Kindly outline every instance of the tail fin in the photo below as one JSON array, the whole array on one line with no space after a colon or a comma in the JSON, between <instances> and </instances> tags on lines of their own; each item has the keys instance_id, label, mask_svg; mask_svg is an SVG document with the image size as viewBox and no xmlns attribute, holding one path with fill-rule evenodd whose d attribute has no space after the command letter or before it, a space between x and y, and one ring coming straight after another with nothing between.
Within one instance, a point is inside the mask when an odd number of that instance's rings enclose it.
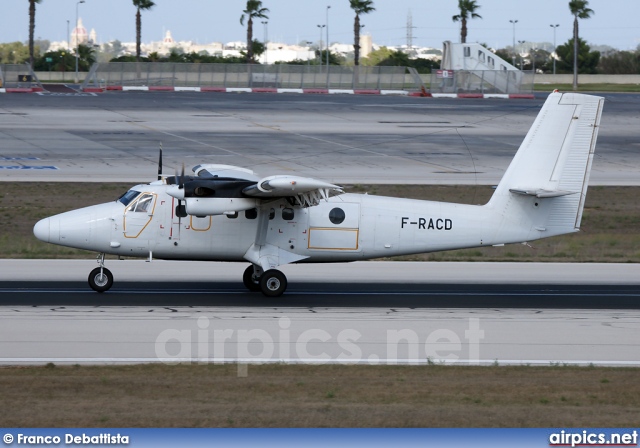
<instances>
[{"instance_id":1,"label":"tail fin","mask_svg":"<svg viewBox=\"0 0 640 448\"><path fill-rule=\"evenodd\" d=\"M538 237L543 237L573 232L579 230L593 158L604 98L582 94L554 92L550 94L497 188L488 205L498 212L502 211L505 219L513 223L516 219L520 225L530 222L535 230L542 232Z\"/></svg>"}]
</instances>

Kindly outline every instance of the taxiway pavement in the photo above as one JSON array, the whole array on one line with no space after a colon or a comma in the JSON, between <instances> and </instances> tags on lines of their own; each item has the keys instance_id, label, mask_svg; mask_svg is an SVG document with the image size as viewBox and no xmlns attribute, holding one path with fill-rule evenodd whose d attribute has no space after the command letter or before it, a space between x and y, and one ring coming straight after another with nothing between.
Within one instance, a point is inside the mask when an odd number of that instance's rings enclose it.
<instances>
[{"instance_id":1,"label":"taxiway pavement","mask_svg":"<svg viewBox=\"0 0 640 448\"><path fill-rule=\"evenodd\" d=\"M252 168L260 175L299 174L341 184L376 183L449 184L496 185L532 123L546 96L538 93L536 99L440 99L354 95L230 94L182 92L110 92L102 94L59 94L5 95L0 108L0 174L1 180L149 182L155 178L158 147L164 145L165 173L172 174L185 163L189 167L202 163L219 163ZM640 125L640 94L604 94L606 99L591 180L591 185L638 185L640 181L640 144L636 135Z\"/></svg>"}]
</instances>

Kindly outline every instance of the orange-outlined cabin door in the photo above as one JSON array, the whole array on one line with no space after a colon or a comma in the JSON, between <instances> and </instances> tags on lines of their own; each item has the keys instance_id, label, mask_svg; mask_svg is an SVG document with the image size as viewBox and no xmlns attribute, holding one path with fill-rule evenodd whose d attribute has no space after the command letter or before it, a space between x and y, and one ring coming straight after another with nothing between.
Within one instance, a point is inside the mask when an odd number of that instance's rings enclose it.
<instances>
[{"instance_id":1,"label":"orange-outlined cabin door","mask_svg":"<svg viewBox=\"0 0 640 448\"><path fill-rule=\"evenodd\" d=\"M127 238L137 238L141 235L152 220L156 204L156 195L151 193L143 193L137 197L136 200L127 207L124 214L124 223L123 221L124 235Z\"/></svg>"}]
</instances>

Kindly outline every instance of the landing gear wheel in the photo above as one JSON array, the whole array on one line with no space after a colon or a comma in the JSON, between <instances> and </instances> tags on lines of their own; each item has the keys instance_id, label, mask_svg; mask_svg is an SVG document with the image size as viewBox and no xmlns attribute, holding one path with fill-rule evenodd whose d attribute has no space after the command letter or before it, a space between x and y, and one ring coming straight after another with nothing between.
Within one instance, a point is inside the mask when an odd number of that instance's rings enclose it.
<instances>
[{"instance_id":1,"label":"landing gear wheel","mask_svg":"<svg viewBox=\"0 0 640 448\"><path fill-rule=\"evenodd\" d=\"M287 287L287 280L285 275L281 272L277 270L272 269L263 273L260 280L260 286L262 291L264 295L271 297L277 297L283 294Z\"/></svg>"},{"instance_id":2,"label":"landing gear wheel","mask_svg":"<svg viewBox=\"0 0 640 448\"><path fill-rule=\"evenodd\" d=\"M243 278L243 282L245 286L249 291L256 292L261 291L261 287L260 282L261 278L260 276L256 277L254 273L255 272L253 264L251 265L244 271Z\"/></svg>"},{"instance_id":3,"label":"landing gear wheel","mask_svg":"<svg viewBox=\"0 0 640 448\"><path fill-rule=\"evenodd\" d=\"M113 275L108 269L99 267L92 270L89 275L88 280L89 286L95 291L100 293L104 292L108 290L112 287L113 283Z\"/></svg>"}]
</instances>

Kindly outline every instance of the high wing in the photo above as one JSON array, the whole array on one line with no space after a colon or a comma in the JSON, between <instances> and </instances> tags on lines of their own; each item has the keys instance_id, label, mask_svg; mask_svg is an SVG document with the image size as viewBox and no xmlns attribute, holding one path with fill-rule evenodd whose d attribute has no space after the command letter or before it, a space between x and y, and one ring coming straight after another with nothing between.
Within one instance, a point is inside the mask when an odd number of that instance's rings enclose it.
<instances>
[{"instance_id":1,"label":"high wing","mask_svg":"<svg viewBox=\"0 0 640 448\"><path fill-rule=\"evenodd\" d=\"M332 194L336 195L344 192L341 187L322 181L310 178L286 175L277 175L264 178L259 181L254 185L244 188L243 193L249 197L264 198L284 198L282 197L295 198L297 201L297 205L304 207L317 206L322 199L326 200Z\"/></svg>"},{"instance_id":2,"label":"high wing","mask_svg":"<svg viewBox=\"0 0 640 448\"><path fill-rule=\"evenodd\" d=\"M340 186L316 179L289 175L278 175L260 178L250 169L226 165L207 164L194 166L193 171L197 176L174 176L166 180L169 185L168 194L185 203L186 214L200 216L228 214L260 207L265 202L270 202L277 199L286 198L293 206L310 207L318 205L322 199L326 200L332 195L338 195L344 192Z\"/></svg>"}]
</instances>

